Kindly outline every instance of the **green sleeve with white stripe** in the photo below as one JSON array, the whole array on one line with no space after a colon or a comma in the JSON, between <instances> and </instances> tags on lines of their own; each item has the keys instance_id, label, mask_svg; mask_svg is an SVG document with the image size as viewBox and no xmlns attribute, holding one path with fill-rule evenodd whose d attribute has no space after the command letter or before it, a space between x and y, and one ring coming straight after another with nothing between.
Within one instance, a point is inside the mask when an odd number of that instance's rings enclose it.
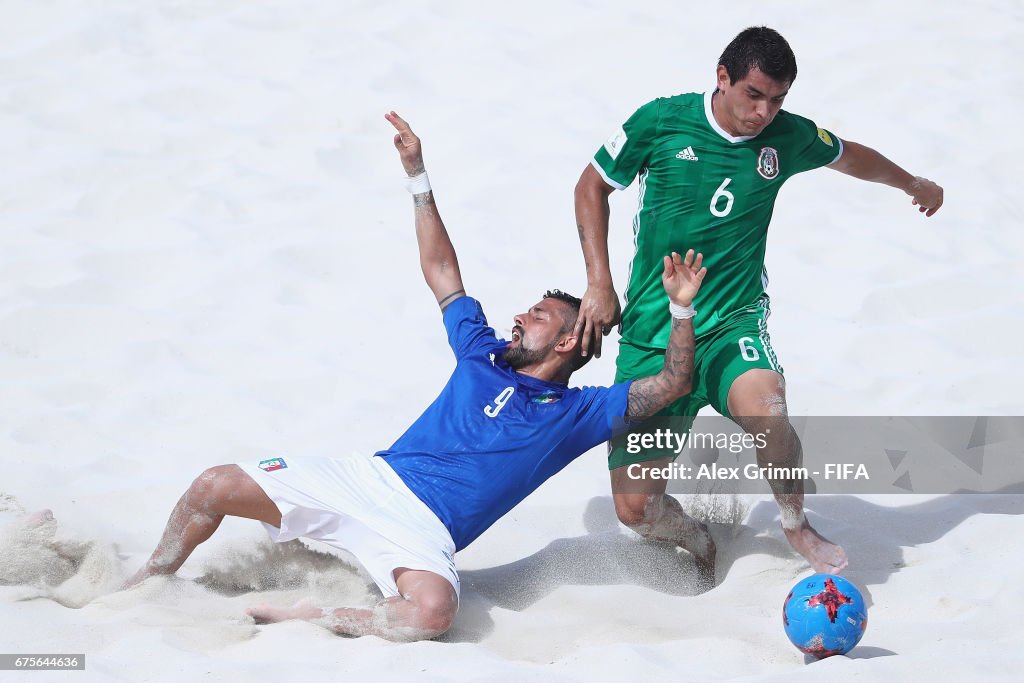
<instances>
[{"instance_id":1,"label":"green sleeve with white stripe","mask_svg":"<svg viewBox=\"0 0 1024 683\"><path fill-rule=\"evenodd\" d=\"M594 164L607 183L621 190L630 185L640 171L646 164L654 143L660 111L660 100L654 100L638 109L608 140L597 152L594 157Z\"/></svg>"},{"instance_id":2,"label":"green sleeve with white stripe","mask_svg":"<svg viewBox=\"0 0 1024 683\"><path fill-rule=\"evenodd\" d=\"M795 168L793 174L811 170L833 163L842 155L842 141L833 133L817 126L813 121L796 115L791 115L794 120L796 131L794 150L795 154Z\"/></svg>"}]
</instances>

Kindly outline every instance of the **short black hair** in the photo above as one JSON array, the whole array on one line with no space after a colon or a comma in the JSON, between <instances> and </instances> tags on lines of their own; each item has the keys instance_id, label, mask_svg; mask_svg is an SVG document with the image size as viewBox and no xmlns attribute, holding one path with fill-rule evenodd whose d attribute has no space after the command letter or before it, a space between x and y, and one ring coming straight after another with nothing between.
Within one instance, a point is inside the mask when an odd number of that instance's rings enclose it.
<instances>
[{"instance_id":1,"label":"short black hair","mask_svg":"<svg viewBox=\"0 0 1024 683\"><path fill-rule=\"evenodd\" d=\"M788 42L777 31L764 26L747 28L738 34L725 49L719 59L719 64L725 67L732 84L746 77L751 69L755 68L778 82L791 84L796 79L797 69L795 56Z\"/></svg>"},{"instance_id":2,"label":"short black hair","mask_svg":"<svg viewBox=\"0 0 1024 683\"><path fill-rule=\"evenodd\" d=\"M565 323L564 329L569 329L575 325L575 319L578 315L582 301L581 299L558 289L552 289L544 293L543 299L553 298L566 303L571 307L576 315L571 321L562 316Z\"/></svg>"},{"instance_id":3,"label":"short black hair","mask_svg":"<svg viewBox=\"0 0 1024 683\"><path fill-rule=\"evenodd\" d=\"M572 295L558 289L553 289L545 292L542 299L556 299L569 305L572 309L575 315L570 318L563 315L563 325L562 332L567 332L572 330L575 326L581 306L582 300ZM576 371L585 365L591 358L593 354L586 356L582 356L582 345L578 345L576 353L572 363L572 371Z\"/></svg>"}]
</instances>

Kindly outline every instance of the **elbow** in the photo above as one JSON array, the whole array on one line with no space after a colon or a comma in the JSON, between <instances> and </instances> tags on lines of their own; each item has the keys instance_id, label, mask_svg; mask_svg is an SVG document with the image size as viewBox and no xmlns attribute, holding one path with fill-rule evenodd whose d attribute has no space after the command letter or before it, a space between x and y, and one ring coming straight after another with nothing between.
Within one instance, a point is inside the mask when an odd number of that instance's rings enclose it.
<instances>
[{"instance_id":1,"label":"elbow","mask_svg":"<svg viewBox=\"0 0 1024 683\"><path fill-rule=\"evenodd\" d=\"M692 373L687 373L681 376L663 375L661 396L666 406L690 394L692 390Z\"/></svg>"},{"instance_id":2,"label":"elbow","mask_svg":"<svg viewBox=\"0 0 1024 683\"><path fill-rule=\"evenodd\" d=\"M438 273L438 266L437 262L425 258L421 258L420 264L423 277L428 283L436 277Z\"/></svg>"},{"instance_id":3,"label":"elbow","mask_svg":"<svg viewBox=\"0 0 1024 683\"><path fill-rule=\"evenodd\" d=\"M588 198L588 186L585 181L586 172L579 178L574 190L574 199L577 206L578 206L586 202Z\"/></svg>"},{"instance_id":4,"label":"elbow","mask_svg":"<svg viewBox=\"0 0 1024 683\"><path fill-rule=\"evenodd\" d=\"M685 372L673 378L672 389L672 399L668 402L673 402L690 394L692 390L692 372Z\"/></svg>"},{"instance_id":5,"label":"elbow","mask_svg":"<svg viewBox=\"0 0 1024 683\"><path fill-rule=\"evenodd\" d=\"M420 262L421 269L425 277L442 277L449 273L457 271L458 267L458 262L454 250L446 250L429 253L421 253Z\"/></svg>"},{"instance_id":6,"label":"elbow","mask_svg":"<svg viewBox=\"0 0 1024 683\"><path fill-rule=\"evenodd\" d=\"M576 184L574 192L576 197L580 197L592 183L588 180L593 170L589 163L582 171Z\"/></svg>"}]
</instances>

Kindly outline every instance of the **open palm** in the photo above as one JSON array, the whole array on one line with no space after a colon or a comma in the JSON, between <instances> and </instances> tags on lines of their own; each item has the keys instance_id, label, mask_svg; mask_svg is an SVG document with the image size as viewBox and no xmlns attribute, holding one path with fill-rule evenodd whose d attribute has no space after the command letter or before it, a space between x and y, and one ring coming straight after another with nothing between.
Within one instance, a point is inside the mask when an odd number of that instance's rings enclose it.
<instances>
[{"instance_id":1,"label":"open palm","mask_svg":"<svg viewBox=\"0 0 1024 683\"><path fill-rule=\"evenodd\" d=\"M690 305L698 291L707 272L706 268L702 266L703 258L703 253L695 255L694 250L690 249L686 253L685 257L681 257L677 252L672 252L671 256L664 256L664 270L662 276L663 286L671 301L682 306Z\"/></svg>"}]
</instances>

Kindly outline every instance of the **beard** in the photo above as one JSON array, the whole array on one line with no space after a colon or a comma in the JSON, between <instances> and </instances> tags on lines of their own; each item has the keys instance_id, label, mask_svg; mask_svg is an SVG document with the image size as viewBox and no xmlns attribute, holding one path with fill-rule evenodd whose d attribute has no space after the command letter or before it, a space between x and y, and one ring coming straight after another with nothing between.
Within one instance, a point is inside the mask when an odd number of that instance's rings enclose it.
<instances>
[{"instance_id":1,"label":"beard","mask_svg":"<svg viewBox=\"0 0 1024 683\"><path fill-rule=\"evenodd\" d=\"M517 370L543 361L550 349L538 350L540 349L528 349L520 342L519 346L505 349L502 358L512 369Z\"/></svg>"}]
</instances>

